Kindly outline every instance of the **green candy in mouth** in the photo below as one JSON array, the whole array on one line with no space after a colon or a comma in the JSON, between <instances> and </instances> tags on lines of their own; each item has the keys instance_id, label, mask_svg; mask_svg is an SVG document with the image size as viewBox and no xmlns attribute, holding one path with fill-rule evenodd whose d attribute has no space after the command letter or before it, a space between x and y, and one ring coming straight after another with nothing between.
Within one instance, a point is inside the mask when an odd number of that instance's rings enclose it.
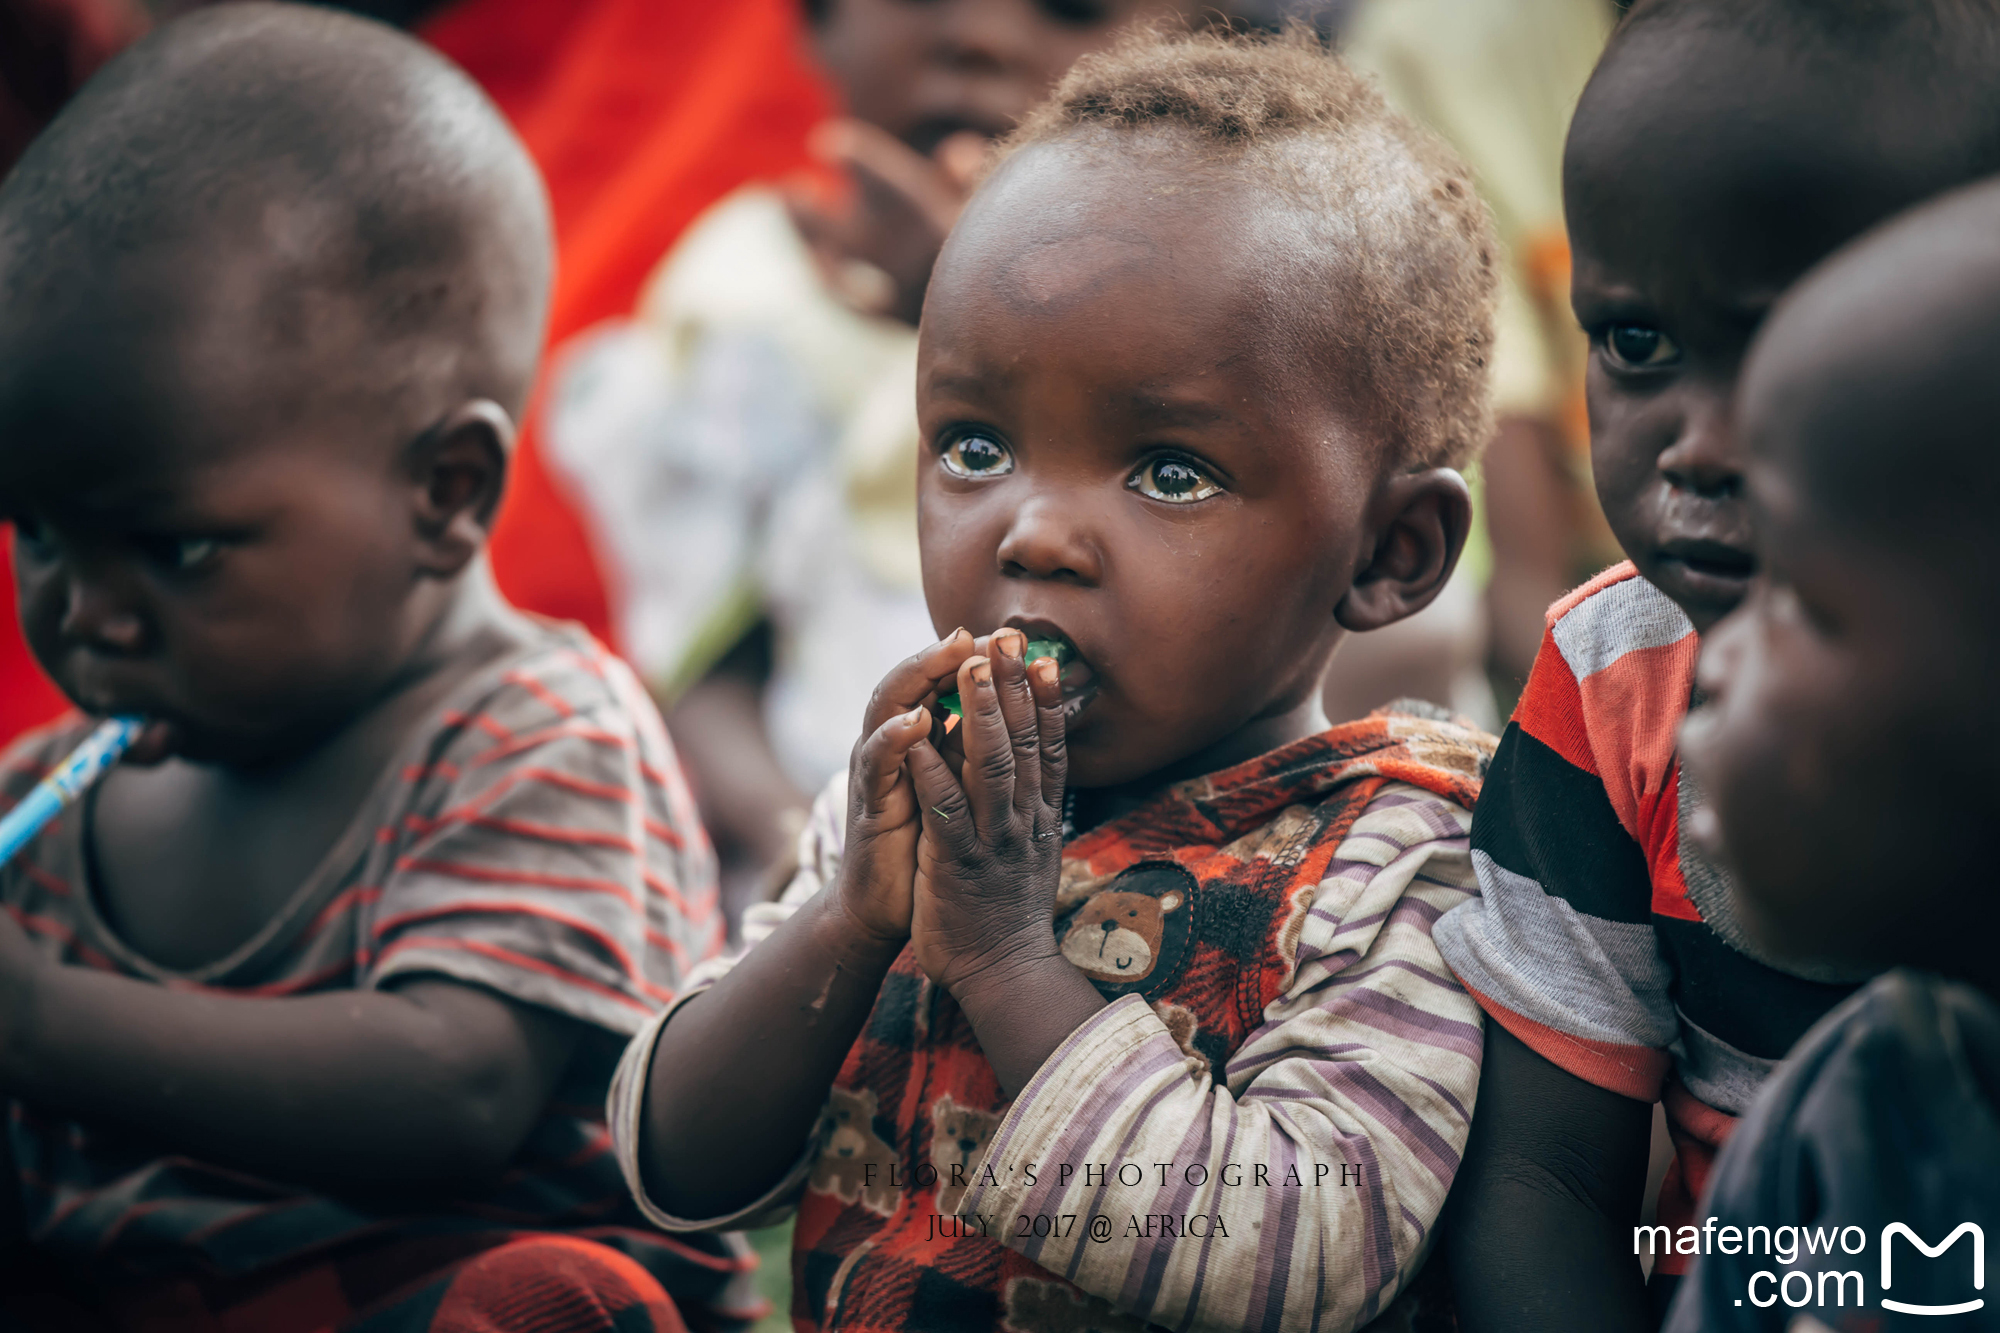
<instances>
[{"instance_id":1,"label":"green candy in mouth","mask_svg":"<svg viewBox=\"0 0 2000 1333\"><path fill-rule=\"evenodd\" d=\"M1067 664L1075 655L1074 648L1064 639L1029 639L1025 645L1023 661L1031 663L1043 657L1053 658L1060 667ZM946 734L950 733L962 717L962 703L958 692L942 695L938 701L948 715L944 722Z\"/></svg>"}]
</instances>

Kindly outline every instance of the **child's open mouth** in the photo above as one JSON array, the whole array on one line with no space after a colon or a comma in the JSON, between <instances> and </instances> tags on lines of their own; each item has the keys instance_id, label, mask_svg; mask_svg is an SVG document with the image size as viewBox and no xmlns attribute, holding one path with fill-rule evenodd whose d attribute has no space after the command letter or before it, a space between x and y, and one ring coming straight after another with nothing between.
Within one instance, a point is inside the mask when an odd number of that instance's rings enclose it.
<instances>
[{"instance_id":1,"label":"child's open mouth","mask_svg":"<svg viewBox=\"0 0 2000 1333\"><path fill-rule=\"evenodd\" d=\"M1660 559L1666 565L1678 568L1680 579L1696 593L1707 596L1740 597L1743 589L1755 572L1755 558L1750 552L1733 544L1714 540L1678 539L1664 543L1660 550Z\"/></svg>"},{"instance_id":2,"label":"child's open mouth","mask_svg":"<svg viewBox=\"0 0 2000 1333\"><path fill-rule=\"evenodd\" d=\"M1072 723L1095 697L1097 692L1096 673L1071 642L1062 636L1051 638L1030 638L1024 658L1031 663L1043 656L1053 657L1061 669L1059 680L1063 695L1063 715L1066 726Z\"/></svg>"},{"instance_id":3,"label":"child's open mouth","mask_svg":"<svg viewBox=\"0 0 2000 1333\"><path fill-rule=\"evenodd\" d=\"M1072 724L1097 694L1096 674L1068 637L1052 627L1040 624L1008 625L1029 636L1024 649L1024 661L1030 665L1044 657L1053 659L1059 665L1065 725ZM962 715L962 704L958 694L954 692L940 697L939 704L945 711L944 723L947 734L955 728Z\"/></svg>"}]
</instances>

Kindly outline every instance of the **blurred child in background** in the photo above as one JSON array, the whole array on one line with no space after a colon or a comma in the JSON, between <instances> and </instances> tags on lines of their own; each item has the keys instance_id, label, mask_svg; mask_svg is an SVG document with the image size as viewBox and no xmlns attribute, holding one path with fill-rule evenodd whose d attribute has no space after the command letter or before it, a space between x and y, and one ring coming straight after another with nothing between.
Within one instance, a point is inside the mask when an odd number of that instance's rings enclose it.
<instances>
[{"instance_id":1,"label":"blurred child in background","mask_svg":"<svg viewBox=\"0 0 2000 1333\"><path fill-rule=\"evenodd\" d=\"M734 0L724 7L699 0L353 0L341 7L406 26L464 68L494 100L523 139L548 183L560 257L548 328L552 345L633 306L642 282L690 219L746 179L773 178L805 164L805 133L825 115L826 93L800 48L798 0ZM544 464L537 411L530 411L523 425L491 547L496 578L512 602L526 609L581 624L616 648L601 561L572 496ZM0 127L20 123L15 149L99 63L147 29L149 16L135 0L0 0ZM14 630L11 575L0 588L0 742L61 712L65 704ZM198 9L213 0L170 0L153 7L155 19Z\"/></svg>"},{"instance_id":2,"label":"blurred child in background","mask_svg":"<svg viewBox=\"0 0 2000 1333\"><path fill-rule=\"evenodd\" d=\"M1690 821L1690 836L1737 872L1735 899L1746 935L1775 956L1890 971L1812 1028L1769 1082L1719 1158L1703 1212L1725 1226L1800 1227L1843 1238L1786 1263L1748 1245L1707 1245L1669 1319L1674 1332L1785 1330L1801 1305L1835 1329L2000 1328L2000 1305L1983 1286L1984 1239L2000 1236L2000 929L1990 831L1999 799L2000 704L1992 674L2000 655L2000 567L1991 550L2000 468L1992 442L2000 403L2000 185L1987 184L1921 208L1835 255L1788 296L1756 342L1744 372L1739 417L1759 573L1743 606L1708 635L1698 680L1708 699L1682 726L1682 748L1708 802ZM1884 1229L1900 1222L1927 1246L1957 1242L1936 1259ZM1792 1272L1806 1273L1812 1297L1802 1302ZM1829 1301L1827 1274L1852 1275Z\"/></svg>"}]
</instances>

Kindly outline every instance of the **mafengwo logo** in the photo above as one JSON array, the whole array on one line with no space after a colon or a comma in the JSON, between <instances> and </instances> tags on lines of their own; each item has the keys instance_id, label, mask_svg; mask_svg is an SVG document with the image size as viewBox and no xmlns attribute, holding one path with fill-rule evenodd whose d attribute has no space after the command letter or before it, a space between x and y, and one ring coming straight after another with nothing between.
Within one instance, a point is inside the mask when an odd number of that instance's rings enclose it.
<instances>
[{"instance_id":1,"label":"mafengwo logo","mask_svg":"<svg viewBox=\"0 0 2000 1333\"><path fill-rule=\"evenodd\" d=\"M1973 1312L1984 1308L1983 1297L1946 1305L1921 1305L1892 1300L1895 1250L1893 1243L1897 1236L1905 1237L1927 1260L1941 1259L1962 1237L1970 1236L1972 1257L1971 1286L1974 1291L1983 1291L1985 1272L1984 1238L1982 1229L1973 1222L1964 1222L1934 1247L1907 1225L1898 1222L1887 1225L1881 1233L1881 1305L1885 1309L1905 1314L1925 1316L1946 1316Z\"/></svg>"},{"instance_id":2,"label":"mafengwo logo","mask_svg":"<svg viewBox=\"0 0 2000 1333\"><path fill-rule=\"evenodd\" d=\"M1867 1233L1861 1226L1717 1226L1719 1219L1711 1216L1700 1226L1641 1226L1634 1229L1634 1255L1653 1254L1771 1256L1773 1265L1750 1272L1743 1295L1734 1299L1734 1305L1770 1309L1781 1304L1793 1310L1862 1309L1871 1305L1867 1284ZM1914 1316L1952 1316L1984 1310L1985 1260L1984 1235L1981 1226L1968 1220L1934 1244L1903 1222L1887 1224L1880 1233L1879 1304L1883 1310ZM1970 1296L1966 1299L1921 1303L1895 1297L1899 1257L1905 1295ZM1787 1327L1819 1333L1829 1326L1801 1314ZM1963 1276L1967 1250L1971 1258L1969 1292ZM1859 1259L1858 1267L1842 1271L1837 1265Z\"/></svg>"}]
</instances>

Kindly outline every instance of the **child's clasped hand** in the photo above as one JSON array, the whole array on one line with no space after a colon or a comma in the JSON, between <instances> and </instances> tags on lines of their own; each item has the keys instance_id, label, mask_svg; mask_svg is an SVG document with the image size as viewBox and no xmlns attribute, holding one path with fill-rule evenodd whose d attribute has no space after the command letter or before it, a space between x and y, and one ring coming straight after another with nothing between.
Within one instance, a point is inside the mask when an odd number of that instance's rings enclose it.
<instances>
[{"instance_id":1,"label":"child's clasped hand","mask_svg":"<svg viewBox=\"0 0 2000 1333\"><path fill-rule=\"evenodd\" d=\"M969 658L959 667L957 685L964 705L963 760L956 772L927 740L913 747L907 762L922 809L923 829L916 866L912 942L917 961L931 979L963 1001L968 988L1006 985L1029 964L1055 953L1053 915L1061 857L1066 760L1061 689L1054 660L1024 661L1025 634L1004 628L991 636L991 656Z\"/></svg>"},{"instance_id":2,"label":"child's clasped hand","mask_svg":"<svg viewBox=\"0 0 2000 1333\"><path fill-rule=\"evenodd\" d=\"M1026 634L1008 627L980 639L961 629L900 664L878 686L852 760L847 841L839 886L841 907L859 929L886 944L909 938L917 961L932 980L954 994L988 984L1002 986L1025 965L1054 955L1053 916L1061 853L1066 760L1061 688L1054 660L1025 661ZM954 686L964 702L965 724L954 741L945 741L930 706Z\"/></svg>"}]
</instances>

